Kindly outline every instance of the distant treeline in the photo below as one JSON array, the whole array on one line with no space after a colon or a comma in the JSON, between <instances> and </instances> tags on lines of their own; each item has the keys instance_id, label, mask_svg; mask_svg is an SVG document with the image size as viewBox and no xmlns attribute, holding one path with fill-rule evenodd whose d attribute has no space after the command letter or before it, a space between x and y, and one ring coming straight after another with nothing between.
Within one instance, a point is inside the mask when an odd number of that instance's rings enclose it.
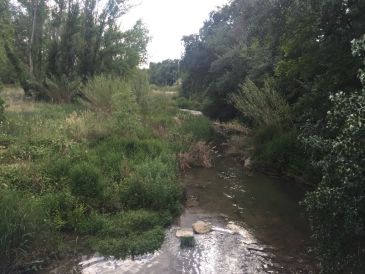
<instances>
[{"instance_id":1,"label":"distant treeline","mask_svg":"<svg viewBox=\"0 0 365 274\"><path fill-rule=\"evenodd\" d=\"M160 86L170 86L174 85L177 81L179 77L179 60L172 60L168 59L161 62L157 63L155 63L151 62L149 67L150 81L153 84Z\"/></svg>"}]
</instances>

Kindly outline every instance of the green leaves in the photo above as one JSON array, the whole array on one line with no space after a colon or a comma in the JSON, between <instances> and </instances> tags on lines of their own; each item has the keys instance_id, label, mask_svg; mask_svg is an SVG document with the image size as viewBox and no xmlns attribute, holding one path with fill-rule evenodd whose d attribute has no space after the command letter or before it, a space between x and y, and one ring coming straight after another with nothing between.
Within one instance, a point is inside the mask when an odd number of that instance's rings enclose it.
<instances>
[{"instance_id":1,"label":"green leaves","mask_svg":"<svg viewBox=\"0 0 365 274\"><path fill-rule=\"evenodd\" d=\"M305 139L306 143L315 149L321 146L323 157L315 163L321 168L323 177L318 188L306 196L305 203L311 222L313 233L323 265L324 270L332 273L343 270L347 267L354 268L361 267L361 258L365 255L357 245L364 239L365 231L364 223L365 219L365 169L365 149L363 132L365 131L365 97L357 93L347 95L342 91L330 96L332 108L327 114L326 123L327 137L312 136ZM334 260L339 264L333 264Z\"/></svg>"},{"instance_id":2,"label":"green leaves","mask_svg":"<svg viewBox=\"0 0 365 274\"><path fill-rule=\"evenodd\" d=\"M245 83L241 86L241 90L237 94L232 96L232 101L237 109L246 117L252 120L255 126L261 127L264 126L268 127L273 126L284 128L291 124L290 109L288 105L279 93L275 91L268 81L263 89L259 89L251 80L247 79Z\"/></svg>"}]
</instances>

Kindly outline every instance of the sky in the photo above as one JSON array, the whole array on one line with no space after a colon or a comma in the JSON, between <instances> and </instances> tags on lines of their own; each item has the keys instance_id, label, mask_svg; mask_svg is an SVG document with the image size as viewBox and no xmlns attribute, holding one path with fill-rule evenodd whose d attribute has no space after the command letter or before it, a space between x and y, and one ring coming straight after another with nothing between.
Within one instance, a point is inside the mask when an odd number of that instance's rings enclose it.
<instances>
[{"instance_id":1,"label":"sky","mask_svg":"<svg viewBox=\"0 0 365 274\"><path fill-rule=\"evenodd\" d=\"M179 59L183 52L183 48L181 38L185 35L189 35L194 33L198 33L204 22L209 17L209 13L214 10L219 6L226 4L230 0L130 0L129 3L135 6L121 19L121 27L125 30L132 27L137 20L141 19L147 27L149 31L152 40L149 44L148 49L149 62L158 62L167 59Z\"/></svg>"}]
</instances>

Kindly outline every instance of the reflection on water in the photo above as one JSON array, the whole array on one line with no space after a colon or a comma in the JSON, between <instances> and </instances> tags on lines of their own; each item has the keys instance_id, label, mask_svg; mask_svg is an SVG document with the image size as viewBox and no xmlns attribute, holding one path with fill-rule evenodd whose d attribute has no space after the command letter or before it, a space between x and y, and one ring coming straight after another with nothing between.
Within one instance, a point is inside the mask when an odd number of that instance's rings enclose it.
<instances>
[{"instance_id":1,"label":"reflection on water","mask_svg":"<svg viewBox=\"0 0 365 274\"><path fill-rule=\"evenodd\" d=\"M133 260L117 260L95 257L81 263L84 274L103 273L204 273L316 273L311 259L307 254L309 235L308 227L298 202L303 198L303 192L296 186L280 180L260 175L250 176L244 173L241 165L233 157L222 157L217 159L213 169L193 169L182 178L187 190L187 208L175 225L166 232L166 239L161 249L153 254L138 257ZM195 235L196 247L185 249L180 248L179 240L175 236L175 232L178 227L190 227L197 220L209 221L216 229L207 235ZM235 234L225 228L230 220L241 226L240 231Z\"/></svg>"}]
</instances>

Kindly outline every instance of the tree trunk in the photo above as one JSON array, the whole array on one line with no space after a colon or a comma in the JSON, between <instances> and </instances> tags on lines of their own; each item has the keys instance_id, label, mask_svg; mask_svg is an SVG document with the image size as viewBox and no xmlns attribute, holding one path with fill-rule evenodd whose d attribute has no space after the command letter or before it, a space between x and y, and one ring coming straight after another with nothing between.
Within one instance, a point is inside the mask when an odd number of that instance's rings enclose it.
<instances>
[{"instance_id":1,"label":"tree trunk","mask_svg":"<svg viewBox=\"0 0 365 274\"><path fill-rule=\"evenodd\" d=\"M34 6L33 8L34 10L33 14L32 29L29 46L29 72L30 76L34 78L34 74L33 57L33 45L35 33L36 23L37 17L38 1L36 1Z\"/></svg>"}]
</instances>

